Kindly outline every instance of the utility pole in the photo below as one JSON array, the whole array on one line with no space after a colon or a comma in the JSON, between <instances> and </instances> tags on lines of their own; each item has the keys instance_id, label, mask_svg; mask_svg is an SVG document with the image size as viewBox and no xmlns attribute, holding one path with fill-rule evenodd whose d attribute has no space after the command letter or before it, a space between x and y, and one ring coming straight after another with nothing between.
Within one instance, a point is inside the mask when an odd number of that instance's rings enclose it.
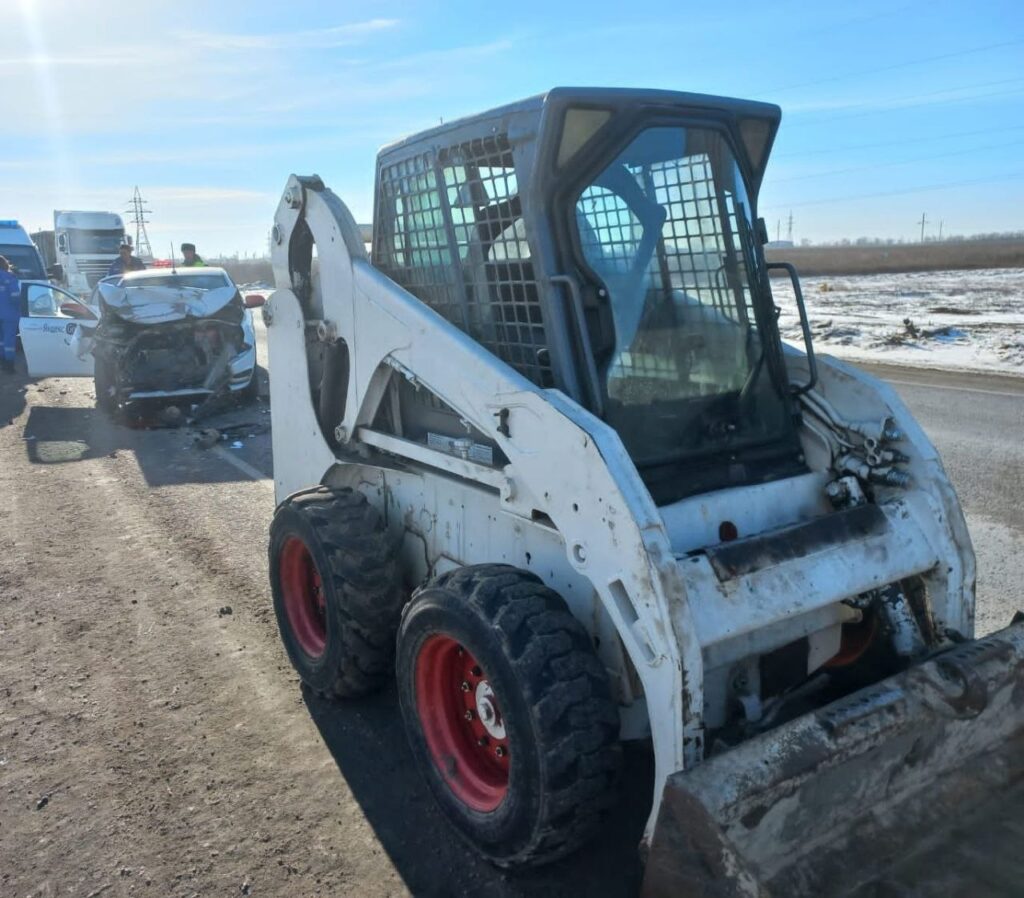
<instances>
[{"instance_id":1,"label":"utility pole","mask_svg":"<svg viewBox=\"0 0 1024 898\"><path fill-rule=\"evenodd\" d=\"M793 242L793 215L791 211L788 216L787 239L789 242Z\"/></svg>"},{"instance_id":2,"label":"utility pole","mask_svg":"<svg viewBox=\"0 0 1024 898\"><path fill-rule=\"evenodd\" d=\"M943 238L943 227L944 223L943 220L940 220L939 227L938 240L941 242Z\"/></svg>"},{"instance_id":3,"label":"utility pole","mask_svg":"<svg viewBox=\"0 0 1024 898\"><path fill-rule=\"evenodd\" d=\"M147 220L146 215L152 212L144 206L145 201L141 196L138 186L135 186L133 195L126 213L131 215L131 223L135 225L135 251L139 258L146 260L151 260L153 255L146 228Z\"/></svg>"},{"instance_id":4,"label":"utility pole","mask_svg":"<svg viewBox=\"0 0 1024 898\"><path fill-rule=\"evenodd\" d=\"M923 245L924 241L924 231L927 221L925 213L923 213L921 218L920 223L921 233L920 241Z\"/></svg>"},{"instance_id":5,"label":"utility pole","mask_svg":"<svg viewBox=\"0 0 1024 898\"><path fill-rule=\"evenodd\" d=\"M781 219L777 219L776 238L776 242L779 242L781 238Z\"/></svg>"}]
</instances>

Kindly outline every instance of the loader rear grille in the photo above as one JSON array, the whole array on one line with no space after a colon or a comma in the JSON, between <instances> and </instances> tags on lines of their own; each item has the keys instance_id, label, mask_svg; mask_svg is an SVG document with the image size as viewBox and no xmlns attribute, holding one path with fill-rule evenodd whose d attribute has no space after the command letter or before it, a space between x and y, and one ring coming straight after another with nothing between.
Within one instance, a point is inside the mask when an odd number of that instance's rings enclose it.
<instances>
[{"instance_id":1,"label":"loader rear grille","mask_svg":"<svg viewBox=\"0 0 1024 898\"><path fill-rule=\"evenodd\" d=\"M541 304L522 215L512 149L505 134L468 141L442 150L436 155L430 152L380 168L378 206L373 244L374 264L414 295L540 387L553 385Z\"/></svg>"}]
</instances>

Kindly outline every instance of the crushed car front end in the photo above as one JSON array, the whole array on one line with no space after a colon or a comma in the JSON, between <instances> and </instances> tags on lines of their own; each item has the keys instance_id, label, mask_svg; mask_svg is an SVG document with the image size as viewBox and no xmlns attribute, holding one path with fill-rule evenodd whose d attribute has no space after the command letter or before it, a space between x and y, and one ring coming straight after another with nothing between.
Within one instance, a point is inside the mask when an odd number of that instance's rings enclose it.
<instances>
[{"instance_id":1,"label":"crushed car front end","mask_svg":"<svg viewBox=\"0 0 1024 898\"><path fill-rule=\"evenodd\" d=\"M124 279L119 283L100 286L100 320L92 335L92 352L96 360L97 388L108 402L117 404L146 400L189 399L200 402L214 395L241 392L252 386L256 363L255 337L250 316L235 286L226 279L209 289L189 285L187 278L176 284L170 276L159 279Z\"/></svg>"}]
</instances>

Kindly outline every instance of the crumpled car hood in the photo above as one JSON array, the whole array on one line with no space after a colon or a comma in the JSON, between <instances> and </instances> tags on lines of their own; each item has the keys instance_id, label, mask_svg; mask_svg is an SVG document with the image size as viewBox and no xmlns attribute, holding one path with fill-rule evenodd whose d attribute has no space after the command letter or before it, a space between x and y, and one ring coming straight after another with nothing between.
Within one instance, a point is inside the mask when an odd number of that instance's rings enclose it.
<instances>
[{"instance_id":1,"label":"crumpled car hood","mask_svg":"<svg viewBox=\"0 0 1024 898\"><path fill-rule=\"evenodd\" d=\"M236 288L229 286L208 290L190 287L154 286L141 285L124 287L111 284L101 284L99 288L104 304L110 312L125 321L138 324L157 324L181 320L211 317L231 302L236 294Z\"/></svg>"}]
</instances>

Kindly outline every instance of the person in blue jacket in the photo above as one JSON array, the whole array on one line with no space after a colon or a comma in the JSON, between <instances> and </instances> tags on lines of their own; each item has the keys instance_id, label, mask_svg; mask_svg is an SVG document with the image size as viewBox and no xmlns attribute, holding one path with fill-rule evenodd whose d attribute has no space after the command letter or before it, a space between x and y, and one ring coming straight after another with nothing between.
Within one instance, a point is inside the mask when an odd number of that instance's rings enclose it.
<instances>
[{"instance_id":1,"label":"person in blue jacket","mask_svg":"<svg viewBox=\"0 0 1024 898\"><path fill-rule=\"evenodd\" d=\"M2 369L13 374L16 355L16 344L20 315L20 299L21 289L19 280L11 270L11 266L6 257L0 255L0 338L2 338Z\"/></svg>"},{"instance_id":2,"label":"person in blue jacket","mask_svg":"<svg viewBox=\"0 0 1024 898\"><path fill-rule=\"evenodd\" d=\"M144 263L132 254L132 248L130 244L122 243L119 248L119 254L118 258L114 259L108 269L107 276L118 275L137 270L144 270L146 267Z\"/></svg>"}]
</instances>

